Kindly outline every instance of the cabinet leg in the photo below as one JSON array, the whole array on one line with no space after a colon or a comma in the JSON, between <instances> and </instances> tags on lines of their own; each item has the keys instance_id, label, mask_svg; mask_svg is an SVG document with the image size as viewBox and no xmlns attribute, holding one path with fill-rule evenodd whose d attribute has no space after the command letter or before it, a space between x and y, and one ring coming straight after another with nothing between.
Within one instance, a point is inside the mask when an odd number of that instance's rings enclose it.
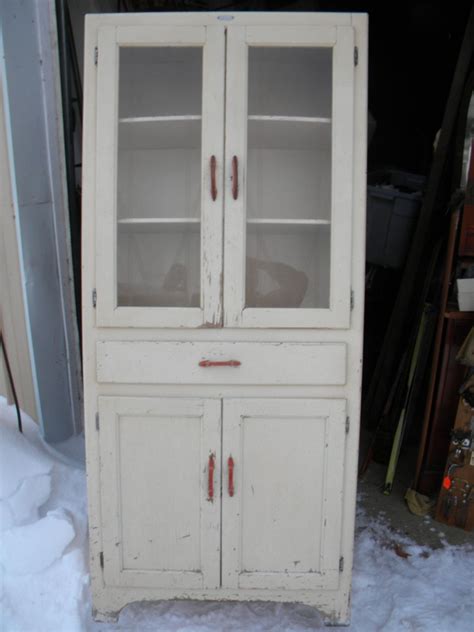
<instances>
[{"instance_id":1,"label":"cabinet leg","mask_svg":"<svg viewBox=\"0 0 474 632\"><path fill-rule=\"evenodd\" d=\"M92 612L92 617L94 621L104 623L117 623L119 618L120 610L115 611L111 611L99 610L93 607Z\"/></svg>"},{"instance_id":2,"label":"cabinet leg","mask_svg":"<svg viewBox=\"0 0 474 632\"><path fill-rule=\"evenodd\" d=\"M323 619L325 627L346 627L350 625L351 621L350 614L351 614L350 603L350 599L349 602L345 602L342 606L337 607L331 612L327 614L323 615Z\"/></svg>"}]
</instances>

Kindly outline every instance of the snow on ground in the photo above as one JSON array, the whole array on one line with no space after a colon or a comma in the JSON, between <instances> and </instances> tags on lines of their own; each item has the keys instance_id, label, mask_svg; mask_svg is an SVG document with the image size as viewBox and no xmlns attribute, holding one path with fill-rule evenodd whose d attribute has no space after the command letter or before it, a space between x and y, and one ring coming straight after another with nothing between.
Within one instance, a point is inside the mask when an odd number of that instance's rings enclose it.
<instances>
[{"instance_id":1,"label":"snow on ground","mask_svg":"<svg viewBox=\"0 0 474 632\"><path fill-rule=\"evenodd\" d=\"M14 409L7 406L4 398L0 398L0 623L1 632L111 632L115 631L218 632L224 631L241 632L300 632L323 628L321 619L315 610L301 605L259 603L167 602L146 605L134 604L124 609L117 624L100 624L92 622L87 567L87 531L85 475L82 465L74 457L81 453L80 445L67 444L67 457L44 444L34 423L24 415L24 436L17 433ZM474 549L468 545L434 550L420 546L392 530L381 519L374 522L359 510L357 524L353 588L352 625L346 630L356 632L471 632L474 628Z\"/></svg>"}]
</instances>

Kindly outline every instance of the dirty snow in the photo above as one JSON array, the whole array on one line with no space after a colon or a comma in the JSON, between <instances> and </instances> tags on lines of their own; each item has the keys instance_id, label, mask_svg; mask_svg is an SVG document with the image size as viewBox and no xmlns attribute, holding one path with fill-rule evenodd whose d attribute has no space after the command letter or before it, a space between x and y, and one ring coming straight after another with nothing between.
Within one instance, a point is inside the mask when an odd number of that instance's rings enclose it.
<instances>
[{"instance_id":1,"label":"dirty snow","mask_svg":"<svg viewBox=\"0 0 474 632\"><path fill-rule=\"evenodd\" d=\"M0 398L0 624L1 632L110 632L114 631L219 632L308 631L324 627L317 612L305 606L261 603L167 602L146 605L134 604L124 609L117 624L98 624L91 621L88 583L85 472L76 457L82 450L69 442L66 458L43 443L33 422L24 416L24 436L17 432L14 410ZM418 545L391 529L382 515L374 522L359 510L357 524L353 586L352 626L344 629L355 632L471 632L474 628L474 550L470 545L433 550Z\"/></svg>"}]
</instances>

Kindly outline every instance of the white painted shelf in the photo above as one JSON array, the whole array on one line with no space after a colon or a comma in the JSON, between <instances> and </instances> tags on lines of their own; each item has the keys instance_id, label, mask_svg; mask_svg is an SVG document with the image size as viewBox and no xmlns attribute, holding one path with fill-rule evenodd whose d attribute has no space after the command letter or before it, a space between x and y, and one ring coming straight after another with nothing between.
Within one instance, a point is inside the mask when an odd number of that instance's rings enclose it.
<instances>
[{"instance_id":1,"label":"white painted shelf","mask_svg":"<svg viewBox=\"0 0 474 632\"><path fill-rule=\"evenodd\" d=\"M119 149L169 149L182 148L186 149L199 148L201 143L201 116L195 115L187 116L148 117L126 118L119 119Z\"/></svg>"},{"instance_id":2,"label":"white painted shelf","mask_svg":"<svg viewBox=\"0 0 474 632\"><path fill-rule=\"evenodd\" d=\"M313 232L325 227L330 226L331 222L327 220L276 219L256 218L248 218L247 221L248 230L253 233L259 228L266 232L284 234L291 234L297 232Z\"/></svg>"},{"instance_id":3,"label":"white painted shelf","mask_svg":"<svg viewBox=\"0 0 474 632\"><path fill-rule=\"evenodd\" d=\"M120 118L119 121L121 123L136 123L163 122L188 121L193 120L201 120L202 117L199 115L178 115L174 116L173 115L169 116L159 116L137 117L128 117Z\"/></svg>"},{"instance_id":4,"label":"white painted shelf","mask_svg":"<svg viewBox=\"0 0 474 632\"><path fill-rule=\"evenodd\" d=\"M200 228L200 218L126 218L117 220L120 232L156 232L160 233L169 232L198 232Z\"/></svg>"},{"instance_id":5,"label":"white painted shelf","mask_svg":"<svg viewBox=\"0 0 474 632\"><path fill-rule=\"evenodd\" d=\"M323 117L299 117L291 116L269 115L249 115L248 118L251 121L259 121L282 122L292 122L311 123L326 124L330 124L332 120L331 118Z\"/></svg>"}]
</instances>

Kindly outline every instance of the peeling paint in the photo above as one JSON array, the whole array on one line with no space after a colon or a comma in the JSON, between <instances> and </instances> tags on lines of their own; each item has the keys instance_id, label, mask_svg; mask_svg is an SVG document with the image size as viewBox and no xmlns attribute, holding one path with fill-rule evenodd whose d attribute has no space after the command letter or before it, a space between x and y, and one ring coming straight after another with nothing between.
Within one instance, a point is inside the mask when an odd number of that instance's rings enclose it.
<instances>
[{"instance_id":1,"label":"peeling paint","mask_svg":"<svg viewBox=\"0 0 474 632\"><path fill-rule=\"evenodd\" d=\"M215 323L208 321L207 321L196 328L201 329L218 329L222 328L222 325L219 323Z\"/></svg>"}]
</instances>

